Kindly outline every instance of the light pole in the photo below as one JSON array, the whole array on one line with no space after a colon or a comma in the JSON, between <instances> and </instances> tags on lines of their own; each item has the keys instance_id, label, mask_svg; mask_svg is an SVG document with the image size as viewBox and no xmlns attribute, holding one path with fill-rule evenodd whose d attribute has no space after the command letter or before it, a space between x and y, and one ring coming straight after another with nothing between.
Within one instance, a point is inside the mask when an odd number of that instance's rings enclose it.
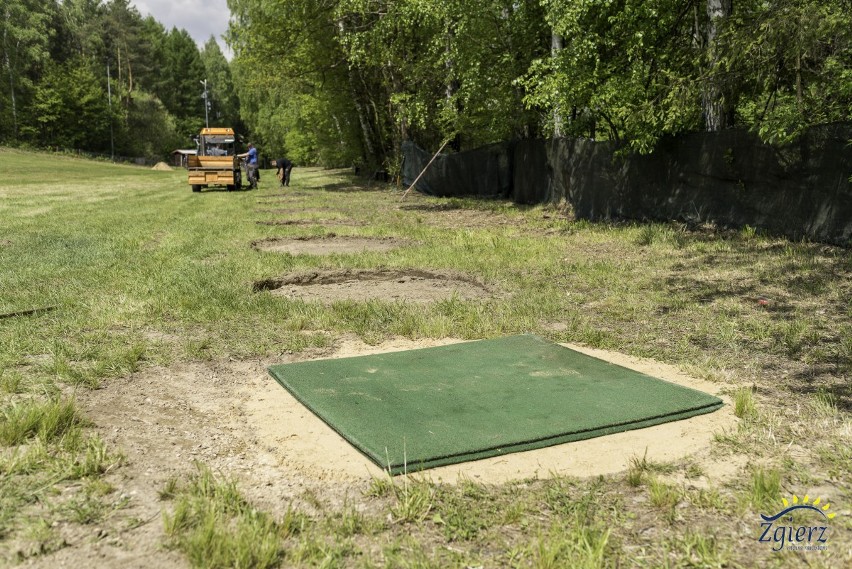
<instances>
[{"instance_id":1,"label":"light pole","mask_svg":"<svg viewBox=\"0 0 852 569\"><path fill-rule=\"evenodd\" d=\"M110 73L109 60L107 60L107 67L106 65L107 75L108 96L109 112L110 129L111 139L111 161L115 162L114 155L114 140L113 123L113 119L111 101L111 80Z\"/></svg>"},{"instance_id":2,"label":"light pole","mask_svg":"<svg viewBox=\"0 0 852 569\"><path fill-rule=\"evenodd\" d=\"M205 123L207 128L209 128L208 103L207 78L199 82L204 86L204 92L202 96L204 100L205 114Z\"/></svg>"}]
</instances>

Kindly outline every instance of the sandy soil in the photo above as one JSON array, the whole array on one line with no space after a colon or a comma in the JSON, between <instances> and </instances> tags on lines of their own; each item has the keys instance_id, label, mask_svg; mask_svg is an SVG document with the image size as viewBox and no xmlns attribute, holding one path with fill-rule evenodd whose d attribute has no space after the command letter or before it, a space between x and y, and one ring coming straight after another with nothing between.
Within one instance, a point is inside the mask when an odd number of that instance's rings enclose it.
<instances>
[{"instance_id":1,"label":"sandy soil","mask_svg":"<svg viewBox=\"0 0 852 569\"><path fill-rule=\"evenodd\" d=\"M40 567L77 567L84 558L88 567L185 567L185 560L161 547L164 540L161 510L169 506L158 499L158 492L170 477L193 472L196 459L222 475L238 477L242 493L266 510L279 515L308 492L321 496L324 502L334 505L361 495L371 479L385 473L299 403L267 373L268 365L326 357L345 357L449 344L459 340L393 340L373 347L346 336L331 350L245 361L200 362L148 369L111 382L99 390L79 392L77 401L111 448L123 450L127 462L108 478L118 491L130 497L130 505L89 535L64 535L68 545L54 554L35 558L26 565ZM714 432L736 427L730 400L728 405L714 413L672 423L588 440L425 471L417 475L452 483L465 478L488 484L522 478L549 477L555 473L585 477L625 471L632 457L646 454L649 459L664 461L691 456L715 483L732 476L736 469L706 454ZM575 350L679 384L719 395L718 386L691 378L665 364L571 345ZM140 527L126 529L131 518L145 521Z\"/></svg>"},{"instance_id":2,"label":"sandy soil","mask_svg":"<svg viewBox=\"0 0 852 569\"><path fill-rule=\"evenodd\" d=\"M296 273L255 283L255 291L269 290L275 295L306 300L317 300L323 302L332 302L340 300L365 301L374 299L423 303L456 297L465 300L471 300L488 297L492 294L485 286L463 275L446 272L430 272L418 270L321 270L304 273Z\"/></svg>"},{"instance_id":3,"label":"sandy soil","mask_svg":"<svg viewBox=\"0 0 852 569\"><path fill-rule=\"evenodd\" d=\"M376 238L332 236L326 237L269 238L252 242L252 248L262 251L288 253L293 255L302 254L319 255L342 254L354 254L367 251L374 252L386 252L407 245L407 241L393 238Z\"/></svg>"},{"instance_id":4,"label":"sandy soil","mask_svg":"<svg viewBox=\"0 0 852 569\"><path fill-rule=\"evenodd\" d=\"M611 352L563 344L577 351L669 381L719 396L729 404L719 411L672 423L521 453L432 469L419 474L437 480L453 482L461 478L493 483L532 477L547 477L554 473L582 477L617 473L628 468L630 458L644 456L653 461L670 461L698 453L708 448L714 432L735 427L736 421L729 399L719 394L719 386L684 375L674 367L649 360L642 360ZM279 458L296 458L300 469L308 475L320 473L323 478L356 479L366 475L380 476L382 471L328 427L275 382L266 380L256 386L263 394L262 398L247 399L246 405L247 417L256 422L258 433L278 441L277 449ZM345 342L332 357L345 357L410 349L452 343L458 340L424 342L398 341L373 348ZM724 479L729 469L709 462L707 471L710 478L719 475ZM302 427L303 433L283 425L284 419L277 412L286 408L285 416ZM316 452L319 447L327 452Z\"/></svg>"}]
</instances>

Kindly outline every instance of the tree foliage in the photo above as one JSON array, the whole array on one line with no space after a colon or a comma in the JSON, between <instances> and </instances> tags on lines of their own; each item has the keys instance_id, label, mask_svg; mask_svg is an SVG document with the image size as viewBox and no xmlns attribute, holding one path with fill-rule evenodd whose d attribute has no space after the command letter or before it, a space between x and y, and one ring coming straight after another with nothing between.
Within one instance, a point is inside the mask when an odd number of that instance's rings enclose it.
<instances>
[{"instance_id":1,"label":"tree foliage","mask_svg":"<svg viewBox=\"0 0 852 569\"><path fill-rule=\"evenodd\" d=\"M441 0L230 0L233 17L230 34L242 83L239 87L242 101L251 101L244 118L265 143L290 154L331 164L358 162L396 168L401 140L413 139L432 149L449 139L451 148L466 148L499 140L557 134L614 140L633 150L650 151L660 137L684 132L744 126L772 142L786 142L812 124L849 119L852 101L850 45L852 2L843 0Z\"/></svg>"},{"instance_id":2,"label":"tree foliage","mask_svg":"<svg viewBox=\"0 0 852 569\"><path fill-rule=\"evenodd\" d=\"M209 76L214 95L214 124L233 126L239 121L239 102L234 93L228 63L213 40L201 52L185 30L167 30L151 16L143 18L129 0L4 0L0 8L0 143L73 148L124 155L161 159L176 147L185 146L204 123L203 79Z\"/></svg>"},{"instance_id":3,"label":"tree foliage","mask_svg":"<svg viewBox=\"0 0 852 569\"><path fill-rule=\"evenodd\" d=\"M412 139L429 148L464 149L506 139L561 135L617 141L629 150L650 151L661 137L691 131L746 127L773 143L789 142L812 124L848 120L852 111L852 0L257 0L228 0L232 18L227 39L235 55L229 64L212 37L201 51L185 30L167 30L152 17L143 18L129 0L4 0L0 13L0 142L105 148L108 130L118 153L160 155L187 140L205 121L202 80L207 80L209 124L234 126L253 137L267 155L286 155L297 162L399 169L401 142Z\"/></svg>"}]
</instances>

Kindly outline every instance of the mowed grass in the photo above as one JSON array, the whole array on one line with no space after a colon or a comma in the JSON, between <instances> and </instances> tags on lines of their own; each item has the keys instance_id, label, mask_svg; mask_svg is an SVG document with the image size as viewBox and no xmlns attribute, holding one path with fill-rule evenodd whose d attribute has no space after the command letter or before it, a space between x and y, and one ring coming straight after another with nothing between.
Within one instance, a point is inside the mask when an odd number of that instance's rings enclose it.
<instances>
[{"instance_id":1,"label":"mowed grass","mask_svg":"<svg viewBox=\"0 0 852 569\"><path fill-rule=\"evenodd\" d=\"M265 171L260 191L191 193L182 170L166 172L0 148L0 315L0 336L0 547L9 560L45 555L67 546L58 528L97 525L119 516L128 499L109 480L122 466L121 449L107 448L76 409L71 393L119 380L144 367L203 359L250 358L331 346L342 334L354 334L370 344L392 337L478 339L525 332L656 359L679 366L697 376L723 384L734 400L740 424L733 432L719 432L707 452L713 461L737 464L735 474L719 484L695 461L662 465L648 462L640 449L623 475L592 479L532 479L502 486L433 484L416 478L374 481L355 502L344 506L304 499L279 520L251 505L240 493L240 481L205 471L162 490L165 545L182 552L192 566L521 567L658 567L795 566L838 567L852 563L852 477L852 252L843 248L767 237L750 228L740 231L655 223L592 223L574 220L563 208L520 207L508 202L411 196L403 203L398 187L365 183L343 172L296 168L288 196L280 200L272 171ZM295 270L380 267L452 270L477 279L497 293L489 301L469 302L455 298L430 304L373 301L318 304L253 292L252 283ZM772 552L769 544L759 543L759 513L776 513L782 497L820 490L836 512L828 552ZM260 238L332 234L402 238L410 245L389 252L319 257L256 252L249 245ZM315 221L320 224L264 225L271 220Z\"/></svg>"}]
</instances>

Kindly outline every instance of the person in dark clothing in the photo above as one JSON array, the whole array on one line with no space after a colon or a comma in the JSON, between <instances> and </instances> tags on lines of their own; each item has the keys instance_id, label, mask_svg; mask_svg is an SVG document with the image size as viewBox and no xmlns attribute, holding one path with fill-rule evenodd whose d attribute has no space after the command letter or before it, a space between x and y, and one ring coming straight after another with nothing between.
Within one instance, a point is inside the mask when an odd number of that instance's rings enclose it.
<instances>
[{"instance_id":1,"label":"person in dark clothing","mask_svg":"<svg viewBox=\"0 0 852 569\"><path fill-rule=\"evenodd\" d=\"M289 187L290 177L291 171L293 166L292 162L285 158L280 158L276 160L277 171L277 175L280 181L282 187Z\"/></svg>"}]
</instances>

